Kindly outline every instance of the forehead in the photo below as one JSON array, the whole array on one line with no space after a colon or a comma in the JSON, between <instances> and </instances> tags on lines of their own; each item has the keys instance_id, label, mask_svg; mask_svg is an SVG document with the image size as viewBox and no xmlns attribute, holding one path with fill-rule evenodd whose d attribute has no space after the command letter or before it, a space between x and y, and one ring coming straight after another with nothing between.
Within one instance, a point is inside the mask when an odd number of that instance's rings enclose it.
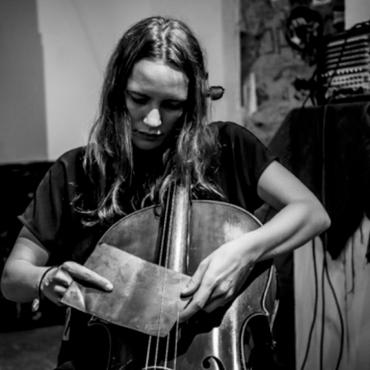
<instances>
[{"instance_id":1,"label":"forehead","mask_svg":"<svg viewBox=\"0 0 370 370\"><path fill-rule=\"evenodd\" d=\"M188 79L185 74L160 60L142 59L134 65L132 72L127 83L127 89L133 91L144 94L151 94L155 93L161 95L171 98L183 100L187 99L188 87Z\"/></svg>"}]
</instances>

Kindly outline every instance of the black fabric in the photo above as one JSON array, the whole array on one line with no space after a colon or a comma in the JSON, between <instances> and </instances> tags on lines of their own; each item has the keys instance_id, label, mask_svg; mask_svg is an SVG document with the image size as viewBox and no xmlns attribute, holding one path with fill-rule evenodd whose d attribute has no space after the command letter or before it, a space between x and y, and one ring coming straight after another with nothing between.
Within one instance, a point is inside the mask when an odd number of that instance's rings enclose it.
<instances>
[{"instance_id":1,"label":"black fabric","mask_svg":"<svg viewBox=\"0 0 370 370\"><path fill-rule=\"evenodd\" d=\"M82 167L83 147L69 151L60 157L50 169L41 182L32 201L24 213L19 217L23 224L33 233L46 249L50 251L56 263L68 259L83 263L91 252L91 248L101 235L110 225L90 227L83 226L81 222L81 216L73 209L72 202L79 193L92 193L91 184ZM239 125L229 122L218 122L213 125L218 131L221 152L216 176L216 180L226 196L226 200L231 203L242 207L253 213L262 204L262 200L257 196L257 182L262 172L275 158L254 135Z\"/></svg>"},{"instance_id":2,"label":"black fabric","mask_svg":"<svg viewBox=\"0 0 370 370\"><path fill-rule=\"evenodd\" d=\"M240 206L248 211L253 212L263 204L257 193L257 183L262 173L269 164L277 158L252 134L244 128L233 123L227 122L217 124L221 146L221 153L220 164L218 170L217 179L225 195L228 202Z\"/></svg>"},{"instance_id":3,"label":"black fabric","mask_svg":"<svg viewBox=\"0 0 370 370\"><path fill-rule=\"evenodd\" d=\"M326 234L325 246L333 258L337 258L344 247L346 242L359 225L364 214L370 217L370 105L366 103L355 103L339 104L303 109L295 109L290 113L273 139L269 148L280 157L281 162L297 176L315 193L325 206L331 218L332 224Z\"/></svg>"},{"instance_id":4,"label":"black fabric","mask_svg":"<svg viewBox=\"0 0 370 370\"><path fill-rule=\"evenodd\" d=\"M0 221L0 275L1 275L7 259L16 240L22 225L17 218L19 213L23 212L29 203L39 183L53 162L45 161L32 161L21 163L8 163L0 165L0 202L1 206ZM60 309L50 302L42 304L35 313L32 309L32 303L28 302L24 303L17 303L7 300L0 291L0 311L2 314L0 318L0 332L4 331L21 330L60 323L63 317L59 314Z\"/></svg>"},{"instance_id":5,"label":"black fabric","mask_svg":"<svg viewBox=\"0 0 370 370\"><path fill-rule=\"evenodd\" d=\"M56 264L66 260L72 260L83 263L92 251L99 238L110 225L90 227L86 227L81 224L81 216L73 209L72 202L79 192L88 193L92 190L90 182L82 167L82 159L85 148L76 148L62 155L50 169L37 189L34 199L20 218L22 222L50 252L50 263ZM242 207L252 213L263 203L257 194L257 181L264 170L275 158L252 133L239 125L229 122L216 122L211 126L217 131L220 144L220 152L218 157L215 179L225 194L226 201ZM81 347L88 343L86 331L88 318L79 312L73 311L70 329L70 343L65 342L60 353L60 363L65 363L69 360L80 357L82 352L89 353L89 346Z\"/></svg>"},{"instance_id":6,"label":"black fabric","mask_svg":"<svg viewBox=\"0 0 370 370\"><path fill-rule=\"evenodd\" d=\"M72 205L73 200L82 192L91 193L91 184L82 167L84 148L80 147L67 152L57 160L45 175L37 189L34 198L23 214L18 219L29 229L50 253L50 264L57 264L67 260L72 260L83 263L91 252L93 247L107 227L98 226L86 227L81 223L81 216Z\"/></svg>"}]
</instances>

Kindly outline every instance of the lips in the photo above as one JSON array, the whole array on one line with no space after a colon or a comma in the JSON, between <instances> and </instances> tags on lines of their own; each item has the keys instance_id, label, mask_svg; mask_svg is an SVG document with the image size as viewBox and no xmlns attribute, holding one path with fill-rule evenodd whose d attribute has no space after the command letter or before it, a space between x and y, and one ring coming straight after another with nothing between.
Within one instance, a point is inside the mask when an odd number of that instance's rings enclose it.
<instances>
[{"instance_id":1,"label":"lips","mask_svg":"<svg viewBox=\"0 0 370 370\"><path fill-rule=\"evenodd\" d=\"M163 136L164 135L162 131L158 130L152 131L141 130L135 129L137 130L133 130L133 133L145 139L150 140L155 140Z\"/></svg>"}]
</instances>

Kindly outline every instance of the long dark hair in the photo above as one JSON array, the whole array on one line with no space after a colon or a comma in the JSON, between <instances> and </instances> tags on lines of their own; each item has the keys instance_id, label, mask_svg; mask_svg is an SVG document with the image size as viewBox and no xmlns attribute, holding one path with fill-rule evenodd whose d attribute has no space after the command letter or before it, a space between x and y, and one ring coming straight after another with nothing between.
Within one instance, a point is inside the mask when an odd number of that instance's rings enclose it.
<instances>
[{"instance_id":1,"label":"long dark hair","mask_svg":"<svg viewBox=\"0 0 370 370\"><path fill-rule=\"evenodd\" d=\"M96 204L96 208L90 209L79 206L79 210L85 215L85 223L93 224L110 220L127 212L121 202L128 197L133 209L141 207L145 198L155 203L160 203L170 184L176 181L183 181L186 172L191 173L191 183L194 195L198 191L219 194L219 190L209 177L209 165L217 147L215 134L210 129L207 122L208 110L207 95L208 91L207 78L203 53L197 39L187 25L178 20L157 16L144 19L131 27L121 38L112 55L108 64L101 96L100 113L91 130L84 158L84 167L94 185ZM134 149L132 145L130 120L123 95L135 63L145 58L162 61L184 73L188 79L188 98L181 126L171 143L160 155L164 170L149 180L145 187L145 194L135 190L139 185L135 178L135 166ZM141 198L140 204L136 201ZM140 193L141 197L136 196Z\"/></svg>"}]
</instances>

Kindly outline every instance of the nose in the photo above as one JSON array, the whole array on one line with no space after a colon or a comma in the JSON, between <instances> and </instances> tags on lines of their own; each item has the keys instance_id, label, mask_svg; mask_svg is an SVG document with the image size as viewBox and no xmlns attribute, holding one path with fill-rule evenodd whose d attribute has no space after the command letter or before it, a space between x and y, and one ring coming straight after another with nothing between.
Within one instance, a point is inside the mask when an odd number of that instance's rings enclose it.
<instances>
[{"instance_id":1,"label":"nose","mask_svg":"<svg viewBox=\"0 0 370 370\"><path fill-rule=\"evenodd\" d=\"M146 124L151 127L158 127L162 124L159 110L157 109L159 108L152 108L145 117L143 121Z\"/></svg>"}]
</instances>

